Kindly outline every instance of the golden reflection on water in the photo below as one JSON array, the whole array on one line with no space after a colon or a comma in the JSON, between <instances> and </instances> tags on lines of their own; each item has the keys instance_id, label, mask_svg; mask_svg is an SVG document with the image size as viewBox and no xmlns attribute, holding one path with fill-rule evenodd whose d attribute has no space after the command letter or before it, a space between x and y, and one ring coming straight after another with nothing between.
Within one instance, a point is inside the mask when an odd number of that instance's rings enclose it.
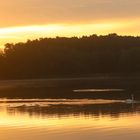
<instances>
[{"instance_id":1,"label":"golden reflection on water","mask_svg":"<svg viewBox=\"0 0 140 140\"><path fill-rule=\"evenodd\" d=\"M100 114L96 115L94 107L92 111L93 104L90 111L88 111L89 107L84 106L82 107L88 110L84 111L77 110L77 105L73 106L74 105L66 107L65 104L63 108L60 102L57 106L61 106L57 108L63 109L61 114L54 106L51 111L46 109L51 107L41 107L41 111L47 110L43 115L40 111L40 106L31 107L29 106L25 106L11 107L3 104L0 109L0 139L5 140L12 139L19 140L19 136L21 140L36 140L40 139L47 140L45 139L54 140L63 140L67 139L84 140L88 139L88 140L96 138L100 140L103 139L116 139L120 138L121 139L125 138L130 139L134 138L137 140L140 136L139 132L140 130L140 122L139 105L136 105L138 110L133 111L133 107L132 109L130 104L128 107L130 109L120 112L121 104L117 105L119 109L118 116L113 116L108 113L104 114L102 110L108 111L110 109L109 106L112 107L115 105L111 104L106 106L106 104L101 105L102 108L99 109ZM67 113L65 109L69 108L74 112L76 109L76 113ZM115 107L117 110L116 104ZM97 105L98 108L100 107Z\"/></svg>"}]
</instances>

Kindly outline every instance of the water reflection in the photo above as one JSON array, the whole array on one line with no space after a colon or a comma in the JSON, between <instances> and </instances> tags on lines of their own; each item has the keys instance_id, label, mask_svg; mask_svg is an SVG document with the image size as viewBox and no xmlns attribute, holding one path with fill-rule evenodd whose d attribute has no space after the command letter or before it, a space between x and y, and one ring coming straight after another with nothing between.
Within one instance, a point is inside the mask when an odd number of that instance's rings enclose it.
<instances>
[{"instance_id":1,"label":"water reflection","mask_svg":"<svg viewBox=\"0 0 140 140\"><path fill-rule=\"evenodd\" d=\"M128 104L121 102L103 103L99 103L99 105L96 101L95 104L91 104L89 103L85 104L81 104L73 102L68 103L68 102L64 103L58 102L59 103L54 102L50 103L45 103L41 102L41 103L36 102L34 103L13 103L12 105L8 104L6 108L8 114L11 115L15 113L28 114L31 116L45 116L49 117L56 116L54 117L72 116L77 116L81 115L86 116L90 116L98 118L102 116L118 117L123 114L130 114L139 113L140 109L140 105L138 104Z\"/></svg>"},{"instance_id":2,"label":"water reflection","mask_svg":"<svg viewBox=\"0 0 140 140\"><path fill-rule=\"evenodd\" d=\"M99 140L106 139L104 140L112 139L116 140L125 138L128 140L133 139L138 140L140 136L139 132L140 130L140 125L139 121L140 117L140 103L132 104L127 104L123 101L107 100L86 100L88 99L80 100L65 100L67 99L51 100L46 99L44 100L40 100L34 99L36 100L12 100L4 101L0 103L0 132L1 130L0 137L4 140L13 139L18 140L20 136L22 136L21 140L39 140L37 139L46 140L46 139L53 140L66 140L64 139L71 140L71 139L78 140L91 140L95 138Z\"/></svg>"}]
</instances>

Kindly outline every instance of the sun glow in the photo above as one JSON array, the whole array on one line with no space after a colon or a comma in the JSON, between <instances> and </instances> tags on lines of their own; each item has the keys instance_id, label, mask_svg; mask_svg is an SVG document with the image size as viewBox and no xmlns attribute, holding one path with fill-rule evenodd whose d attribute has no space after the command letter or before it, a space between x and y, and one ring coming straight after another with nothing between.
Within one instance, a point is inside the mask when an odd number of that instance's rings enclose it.
<instances>
[{"instance_id":1,"label":"sun glow","mask_svg":"<svg viewBox=\"0 0 140 140\"><path fill-rule=\"evenodd\" d=\"M4 44L9 43L24 42L28 39L33 39L45 37L50 37L63 36L67 37L76 36L80 37L83 35L102 34L102 35L111 33L115 33L114 32L122 35L138 35L136 31L131 32L131 34L130 34L129 30L132 30L134 25L135 25L136 27L139 22L136 23L135 21L127 22L129 21L119 22L104 22L106 21L98 23L80 24L59 24L41 25L24 26L14 27L0 28L0 46L4 46Z\"/></svg>"}]
</instances>

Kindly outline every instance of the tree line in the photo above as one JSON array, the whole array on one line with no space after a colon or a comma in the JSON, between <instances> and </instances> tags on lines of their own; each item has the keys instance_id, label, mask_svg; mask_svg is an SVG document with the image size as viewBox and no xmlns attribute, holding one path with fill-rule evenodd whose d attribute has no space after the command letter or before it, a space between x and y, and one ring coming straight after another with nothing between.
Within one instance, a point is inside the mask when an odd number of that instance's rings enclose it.
<instances>
[{"instance_id":1,"label":"tree line","mask_svg":"<svg viewBox=\"0 0 140 140\"><path fill-rule=\"evenodd\" d=\"M3 53L0 53L0 79L17 79L40 78L48 78L76 76L102 74L140 74L140 37L128 36L120 36L114 33L112 34L99 36L95 34L91 35L92 36L74 37L69 38L65 37L47 38L42 38L34 40L29 40L25 43L19 42L21 43L12 44L6 43Z\"/></svg>"}]
</instances>

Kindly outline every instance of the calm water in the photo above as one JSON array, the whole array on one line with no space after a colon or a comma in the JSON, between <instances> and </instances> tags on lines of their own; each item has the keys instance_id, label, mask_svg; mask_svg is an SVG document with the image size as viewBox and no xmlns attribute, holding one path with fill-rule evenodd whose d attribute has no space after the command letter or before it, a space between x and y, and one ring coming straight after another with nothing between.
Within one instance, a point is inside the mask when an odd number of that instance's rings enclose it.
<instances>
[{"instance_id":1,"label":"calm water","mask_svg":"<svg viewBox=\"0 0 140 140\"><path fill-rule=\"evenodd\" d=\"M93 140L94 138L97 140L114 140L123 139L132 140L132 139L136 140L140 140L140 103L132 104L127 104L123 101L103 100L91 100L83 99L83 100L53 99L54 100L48 99L44 100L34 99L19 100L15 99L11 100L1 99L0 102L0 140L10 140L8 139L16 140L75 140Z\"/></svg>"}]
</instances>

